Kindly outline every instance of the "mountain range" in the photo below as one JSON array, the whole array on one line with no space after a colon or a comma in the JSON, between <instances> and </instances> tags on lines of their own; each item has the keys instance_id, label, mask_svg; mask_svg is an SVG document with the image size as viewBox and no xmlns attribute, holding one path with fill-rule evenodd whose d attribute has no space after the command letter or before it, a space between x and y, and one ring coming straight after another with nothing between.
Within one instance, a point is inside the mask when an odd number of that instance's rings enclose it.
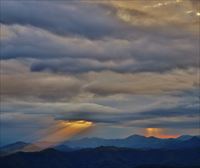
<instances>
[{"instance_id":1,"label":"mountain range","mask_svg":"<svg viewBox=\"0 0 200 168\"><path fill-rule=\"evenodd\" d=\"M69 141L63 142L65 143L61 144L72 148L93 148L101 146L108 146L123 147L139 149L159 149L163 148L168 149L183 148L200 147L200 137L198 136L193 136L187 135L181 136L177 138L162 139L154 137L147 137L139 135L133 135L123 139L112 139L92 138L86 138L78 140Z\"/></svg>"},{"instance_id":2,"label":"mountain range","mask_svg":"<svg viewBox=\"0 0 200 168\"><path fill-rule=\"evenodd\" d=\"M18 142L1 147L0 148L1 153L0 162L0 166L4 168L75 168L200 168L200 137L187 135L181 136L177 138L163 139L152 137L146 137L138 135L133 135L126 138L118 139L87 138L76 140L66 141L61 144L44 149L41 146L49 142L41 142L36 144L32 143Z\"/></svg>"},{"instance_id":3,"label":"mountain range","mask_svg":"<svg viewBox=\"0 0 200 168\"><path fill-rule=\"evenodd\" d=\"M96 148L102 146L109 146L122 147L138 149L177 149L196 148L200 148L200 136L196 136L184 135L177 138L162 139L154 137L147 137L139 135L133 135L126 138L118 139L114 139L92 138L85 138L77 140L66 141L58 145L51 147L53 148L60 151L72 151L85 148ZM43 144L48 144L48 142L42 142L35 144L33 143L18 142L11 144L1 147L0 148L1 155L6 155L17 152L22 151L26 152L27 151L31 152L38 151L45 149L40 146L46 146Z\"/></svg>"}]
</instances>

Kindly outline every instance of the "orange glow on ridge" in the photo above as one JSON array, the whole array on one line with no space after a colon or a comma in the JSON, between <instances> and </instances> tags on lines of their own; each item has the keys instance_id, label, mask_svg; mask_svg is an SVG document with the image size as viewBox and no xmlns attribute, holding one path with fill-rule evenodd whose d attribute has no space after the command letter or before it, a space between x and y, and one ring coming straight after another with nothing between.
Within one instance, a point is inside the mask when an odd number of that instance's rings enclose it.
<instances>
[{"instance_id":1,"label":"orange glow on ridge","mask_svg":"<svg viewBox=\"0 0 200 168\"><path fill-rule=\"evenodd\" d=\"M166 131L162 128L146 128L145 131L145 136L150 137L151 136L159 138L164 138L162 139L167 138L176 138L181 135L173 134L165 134L164 131Z\"/></svg>"}]
</instances>

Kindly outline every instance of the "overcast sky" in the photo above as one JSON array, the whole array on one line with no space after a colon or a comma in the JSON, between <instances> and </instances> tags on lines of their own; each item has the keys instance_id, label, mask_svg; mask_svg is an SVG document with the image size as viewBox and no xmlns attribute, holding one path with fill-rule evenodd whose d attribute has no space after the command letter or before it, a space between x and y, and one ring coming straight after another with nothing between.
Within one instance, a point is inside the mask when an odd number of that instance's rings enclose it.
<instances>
[{"instance_id":1,"label":"overcast sky","mask_svg":"<svg viewBox=\"0 0 200 168\"><path fill-rule=\"evenodd\" d=\"M1 5L0 21L1 26L1 143L4 144L20 140L31 141L37 139L37 133L62 121L74 121L85 120L93 123L92 129L78 136L93 136L109 138L124 137L134 134L140 134L147 135L148 128L156 128L160 130L159 134L173 136L184 134L198 134L199 124L199 64L199 36L200 2L196 0L162 0L102 1L69 0L57 1L53 0L49 1L2 0Z\"/></svg>"}]
</instances>

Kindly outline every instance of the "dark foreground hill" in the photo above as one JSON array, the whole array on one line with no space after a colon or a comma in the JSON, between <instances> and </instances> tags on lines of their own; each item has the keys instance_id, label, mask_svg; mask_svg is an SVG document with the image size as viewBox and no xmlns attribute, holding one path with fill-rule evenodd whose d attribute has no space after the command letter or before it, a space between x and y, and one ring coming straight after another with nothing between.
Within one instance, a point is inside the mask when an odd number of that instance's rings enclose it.
<instances>
[{"instance_id":1,"label":"dark foreground hill","mask_svg":"<svg viewBox=\"0 0 200 168\"><path fill-rule=\"evenodd\" d=\"M200 167L200 149L189 149L161 150L157 149L151 150L144 150L124 148L108 147L100 147L92 149L84 149L76 151L67 152L63 152L52 149L48 149L40 152L36 152L28 153L20 152L7 156L1 157L0 162L1 167L6 168L195 168Z\"/></svg>"}]
</instances>

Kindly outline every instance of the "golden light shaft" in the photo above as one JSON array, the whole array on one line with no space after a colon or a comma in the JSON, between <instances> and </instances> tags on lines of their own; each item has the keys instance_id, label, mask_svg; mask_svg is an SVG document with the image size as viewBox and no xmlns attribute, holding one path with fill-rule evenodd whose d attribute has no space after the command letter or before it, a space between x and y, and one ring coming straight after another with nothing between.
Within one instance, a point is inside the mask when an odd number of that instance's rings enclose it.
<instances>
[{"instance_id":1,"label":"golden light shaft","mask_svg":"<svg viewBox=\"0 0 200 168\"><path fill-rule=\"evenodd\" d=\"M53 146L67 140L68 139L86 130L93 126L93 123L89 121L81 120L77 120L79 121L61 121L56 125L53 127L46 130L46 132L41 139L34 143L34 145L29 145L25 147L22 151L36 151L51 147L52 146ZM38 147L40 148L35 148L35 146Z\"/></svg>"}]
</instances>

